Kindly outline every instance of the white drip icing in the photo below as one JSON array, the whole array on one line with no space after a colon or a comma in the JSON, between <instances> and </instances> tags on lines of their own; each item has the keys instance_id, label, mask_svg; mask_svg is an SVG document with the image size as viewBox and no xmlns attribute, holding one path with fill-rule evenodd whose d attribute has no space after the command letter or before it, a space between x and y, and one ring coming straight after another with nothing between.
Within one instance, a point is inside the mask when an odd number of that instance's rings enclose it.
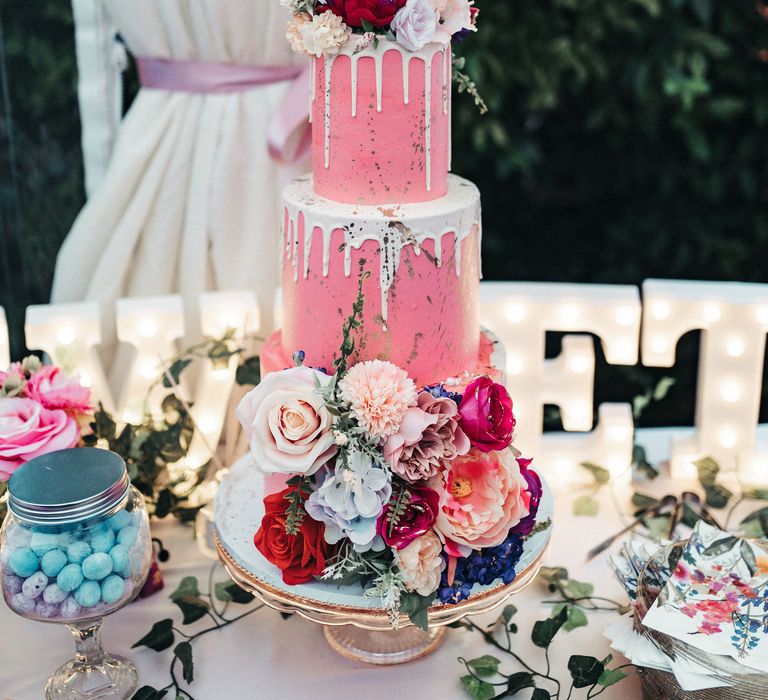
<instances>
[{"instance_id":1,"label":"white drip icing","mask_svg":"<svg viewBox=\"0 0 768 700\"><path fill-rule=\"evenodd\" d=\"M403 77L403 104L410 104L410 65L413 60L422 60L425 65L425 130L426 186L427 191L431 191L431 173L432 169L431 156L432 64L435 56L440 55L442 63L442 107L444 115L450 113L450 48L439 44L431 44L417 52L410 52L394 42L381 40L377 47L369 47L362 51L354 52L352 48L343 49L339 55L346 55L350 58L351 81L351 115L356 118L358 111L358 84L359 64L360 58L367 57L374 59L376 99L376 110L381 113L383 106L383 66L384 56L390 51L396 51L401 54ZM330 139L331 105L330 93L332 66L336 56L328 56L324 58L325 90L324 127L325 167L330 167ZM311 101L314 102L316 86L313 75ZM448 154L449 162L451 146L449 141L448 146Z\"/></svg>"},{"instance_id":2,"label":"white drip icing","mask_svg":"<svg viewBox=\"0 0 768 700\"><path fill-rule=\"evenodd\" d=\"M331 112L331 84L332 68L335 56L325 58L324 63L325 89L324 130L324 167L327 169L330 165L330 134Z\"/></svg>"},{"instance_id":3,"label":"white drip icing","mask_svg":"<svg viewBox=\"0 0 768 700\"><path fill-rule=\"evenodd\" d=\"M424 102L425 108L425 144L426 190L431 192L432 168L432 158L431 147L432 143L431 116L432 69L432 63L431 58L425 62L425 98Z\"/></svg>"},{"instance_id":4,"label":"white drip icing","mask_svg":"<svg viewBox=\"0 0 768 700\"><path fill-rule=\"evenodd\" d=\"M336 230L344 231L344 273L348 278L352 273L352 249L358 250L368 241L376 242L379 261L382 318L385 323L388 317L388 296L400 264L403 250L410 245L418 256L425 241L432 241L435 253L435 263L439 268L443 263L442 240L445 235L454 235L454 251L456 277L462 274L461 244L476 230L480 238L480 202L478 189L467 181L450 175L447 195L437 200L400 206L348 205L330 201L314 194L310 177L294 181L284 192L285 213L288 220L288 242L285 259L293 266L294 281L298 281L299 218L303 220L304 241L303 250L303 278L308 278L311 252L316 230L321 237L323 258L322 273L326 278L330 271L332 234Z\"/></svg>"}]
</instances>

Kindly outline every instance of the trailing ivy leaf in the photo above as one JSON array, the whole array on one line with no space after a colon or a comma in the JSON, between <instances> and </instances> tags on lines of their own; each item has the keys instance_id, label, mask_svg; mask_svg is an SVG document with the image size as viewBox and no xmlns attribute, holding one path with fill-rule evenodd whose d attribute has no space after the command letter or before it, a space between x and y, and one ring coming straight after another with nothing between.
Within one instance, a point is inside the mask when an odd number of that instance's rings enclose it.
<instances>
[{"instance_id":1,"label":"trailing ivy leaf","mask_svg":"<svg viewBox=\"0 0 768 700\"><path fill-rule=\"evenodd\" d=\"M610 480L610 472L604 467L588 462L581 462L580 465L591 473L594 479L597 484L607 484Z\"/></svg>"},{"instance_id":2,"label":"trailing ivy leaf","mask_svg":"<svg viewBox=\"0 0 768 700\"><path fill-rule=\"evenodd\" d=\"M184 680L188 683L192 683L193 679L194 663L193 665L192 645L187 641L183 641L174 648L174 654L176 658L178 658L182 665L183 675Z\"/></svg>"},{"instance_id":3,"label":"trailing ivy leaf","mask_svg":"<svg viewBox=\"0 0 768 700\"><path fill-rule=\"evenodd\" d=\"M163 690L159 690L147 685L140 688L132 697L131 700L160 700L165 697L168 691L164 689Z\"/></svg>"},{"instance_id":4,"label":"trailing ivy leaf","mask_svg":"<svg viewBox=\"0 0 768 700\"><path fill-rule=\"evenodd\" d=\"M199 596L200 594L197 577L192 576L187 576L182 579L175 591L170 594L170 599L173 600L186 596Z\"/></svg>"},{"instance_id":5,"label":"trailing ivy leaf","mask_svg":"<svg viewBox=\"0 0 768 700\"><path fill-rule=\"evenodd\" d=\"M548 648L557 633L567 620L567 610L563 609L556 617L535 622L532 632L531 638L533 643L537 646L543 648Z\"/></svg>"},{"instance_id":6,"label":"trailing ivy leaf","mask_svg":"<svg viewBox=\"0 0 768 700\"><path fill-rule=\"evenodd\" d=\"M639 445L633 445L632 458L632 466L635 472L639 474L643 474L651 480L656 478L659 474L658 470L648 461L645 448Z\"/></svg>"},{"instance_id":7,"label":"trailing ivy leaf","mask_svg":"<svg viewBox=\"0 0 768 700\"><path fill-rule=\"evenodd\" d=\"M548 691L542 688L535 688L531 696L531 700L550 700L551 697Z\"/></svg>"},{"instance_id":8,"label":"trailing ivy leaf","mask_svg":"<svg viewBox=\"0 0 768 700\"><path fill-rule=\"evenodd\" d=\"M181 374L192 361L191 359L182 358L175 360L163 375L162 383L164 388L172 388L179 384Z\"/></svg>"},{"instance_id":9,"label":"trailing ivy leaf","mask_svg":"<svg viewBox=\"0 0 768 700\"><path fill-rule=\"evenodd\" d=\"M513 695L522 689L534 687L535 683L533 679L533 674L526 672L517 672L510 675L507 682L507 692L511 695Z\"/></svg>"},{"instance_id":10,"label":"trailing ivy leaf","mask_svg":"<svg viewBox=\"0 0 768 700\"><path fill-rule=\"evenodd\" d=\"M400 611L408 615L411 622L420 629L428 631L428 609L435 598L437 593L433 593L428 596L422 596L416 593L412 593L406 592L401 595L400 602Z\"/></svg>"},{"instance_id":11,"label":"trailing ivy leaf","mask_svg":"<svg viewBox=\"0 0 768 700\"><path fill-rule=\"evenodd\" d=\"M591 596L594 592L594 585L587 582L582 582L575 580L569 580L565 586L565 590L572 598L578 598Z\"/></svg>"},{"instance_id":12,"label":"trailing ivy leaf","mask_svg":"<svg viewBox=\"0 0 768 700\"><path fill-rule=\"evenodd\" d=\"M172 600L179 608L184 616L182 621L184 625L190 624L199 620L206 615L209 609L208 603L201 598L193 596L181 596Z\"/></svg>"},{"instance_id":13,"label":"trailing ivy leaf","mask_svg":"<svg viewBox=\"0 0 768 700\"><path fill-rule=\"evenodd\" d=\"M483 676L491 676L497 672L501 662L498 658L491 655L486 655L467 661L467 666L478 675Z\"/></svg>"},{"instance_id":14,"label":"trailing ivy leaf","mask_svg":"<svg viewBox=\"0 0 768 700\"><path fill-rule=\"evenodd\" d=\"M551 617L556 617L564 607L567 612L567 619L563 627L564 632L569 632L580 627L588 625L588 620L584 610L574 604L560 603L554 606Z\"/></svg>"},{"instance_id":15,"label":"trailing ivy leaf","mask_svg":"<svg viewBox=\"0 0 768 700\"><path fill-rule=\"evenodd\" d=\"M724 508L727 504L733 495L731 491L721 484L713 484L704 486L705 496L705 504L714 508Z\"/></svg>"},{"instance_id":16,"label":"trailing ivy leaf","mask_svg":"<svg viewBox=\"0 0 768 700\"><path fill-rule=\"evenodd\" d=\"M474 700L491 700L495 695L494 686L471 675L465 675L460 678L462 684Z\"/></svg>"},{"instance_id":17,"label":"trailing ivy leaf","mask_svg":"<svg viewBox=\"0 0 768 700\"><path fill-rule=\"evenodd\" d=\"M259 384L261 377L260 362L258 357L254 356L247 359L237 367L235 378L236 382L239 386L255 386Z\"/></svg>"},{"instance_id":18,"label":"trailing ivy leaf","mask_svg":"<svg viewBox=\"0 0 768 700\"><path fill-rule=\"evenodd\" d=\"M616 669L607 669L603 671L598 679L597 683L602 686L607 687L619 682L628 676L622 669Z\"/></svg>"},{"instance_id":19,"label":"trailing ivy leaf","mask_svg":"<svg viewBox=\"0 0 768 700\"><path fill-rule=\"evenodd\" d=\"M569 658L568 669L571 674L573 684L575 688L583 688L592 686L596 684L604 671L604 665L596 658L590 656L574 655Z\"/></svg>"},{"instance_id":20,"label":"trailing ivy leaf","mask_svg":"<svg viewBox=\"0 0 768 700\"><path fill-rule=\"evenodd\" d=\"M164 518L170 513L173 502L173 495L169 489L164 489L159 492L155 506L155 511L154 515L158 518Z\"/></svg>"},{"instance_id":21,"label":"trailing ivy leaf","mask_svg":"<svg viewBox=\"0 0 768 700\"><path fill-rule=\"evenodd\" d=\"M145 646L157 652L163 651L171 646L175 640L173 629L173 619L164 619L155 623L152 627L149 633L132 645L133 649L141 646Z\"/></svg>"},{"instance_id":22,"label":"trailing ivy leaf","mask_svg":"<svg viewBox=\"0 0 768 700\"><path fill-rule=\"evenodd\" d=\"M577 498L573 501L573 512L574 516L596 516L599 511L599 502L589 495L584 495Z\"/></svg>"},{"instance_id":23,"label":"trailing ivy leaf","mask_svg":"<svg viewBox=\"0 0 768 700\"><path fill-rule=\"evenodd\" d=\"M508 623L517 612L517 608L512 604L508 604L503 610L502 617L505 623Z\"/></svg>"},{"instance_id":24,"label":"trailing ivy leaf","mask_svg":"<svg viewBox=\"0 0 768 700\"><path fill-rule=\"evenodd\" d=\"M744 491L742 496L746 499L753 500L768 500L768 489L762 488L752 488Z\"/></svg>"},{"instance_id":25,"label":"trailing ivy leaf","mask_svg":"<svg viewBox=\"0 0 768 700\"><path fill-rule=\"evenodd\" d=\"M253 595L233 582L220 582L215 584L214 589L214 594L217 599L224 602L233 602L239 604L248 604L254 599Z\"/></svg>"},{"instance_id":26,"label":"trailing ivy leaf","mask_svg":"<svg viewBox=\"0 0 768 700\"><path fill-rule=\"evenodd\" d=\"M632 497L631 501L632 505L639 509L644 509L651 508L658 504L658 499L649 495L643 494L639 492L635 492Z\"/></svg>"},{"instance_id":27,"label":"trailing ivy leaf","mask_svg":"<svg viewBox=\"0 0 768 700\"><path fill-rule=\"evenodd\" d=\"M720 468L718 463L713 459L709 457L705 457L692 463L697 467L698 479L703 487L715 484Z\"/></svg>"},{"instance_id":28,"label":"trailing ivy leaf","mask_svg":"<svg viewBox=\"0 0 768 700\"><path fill-rule=\"evenodd\" d=\"M558 567L542 566L539 572L539 575L545 582L550 583L560 580L568 580L568 570L563 567Z\"/></svg>"}]
</instances>

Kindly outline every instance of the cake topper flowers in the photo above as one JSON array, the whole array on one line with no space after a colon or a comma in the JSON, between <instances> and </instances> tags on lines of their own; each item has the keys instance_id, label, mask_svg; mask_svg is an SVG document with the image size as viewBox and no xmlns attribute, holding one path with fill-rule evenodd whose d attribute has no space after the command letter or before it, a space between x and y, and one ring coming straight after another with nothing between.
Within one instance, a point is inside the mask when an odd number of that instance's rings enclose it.
<instances>
[{"instance_id":1,"label":"cake topper flowers","mask_svg":"<svg viewBox=\"0 0 768 700\"><path fill-rule=\"evenodd\" d=\"M430 43L448 44L463 39L468 32L475 31L478 12L472 0L280 0L293 13L288 25L287 36L294 50L318 57L335 55L348 46L355 51L361 48L359 36L353 39L352 35L366 35L376 41L383 36L410 51L417 51ZM367 46L367 39L361 46Z\"/></svg>"},{"instance_id":2,"label":"cake topper flowers","mask_svg":"<svg viewBox=\"0 0 768 700\"><path fill-rule=\"evenodd\" d=\"M511 445L515 420L508 391L489 377L473 377L462 394L439 384L418 388L404 369L380 359L354 363L354 331L359 327L363 304L362 286L367 273L362 275L352 313L343 325L341 349L330 374L303 366L304 353L293 355L299 366L268 374L263 383L243 398L237 413L248 436L255 467L265 474L285 474L284 490L265 497L265 515L253 541L259 552L280 570L285 584L294 585L318 579L344 584L361 583L367 596L379 596L395 627L399 622L401 610L407 610L414 624L425 625L425 611L438 596L442 602L455 603L470 595L474 584L488 585L499 579L509 584L515 577L525 538L533 531L541 496L541 483L531 466Z\"/></svg>"}]
</instances>

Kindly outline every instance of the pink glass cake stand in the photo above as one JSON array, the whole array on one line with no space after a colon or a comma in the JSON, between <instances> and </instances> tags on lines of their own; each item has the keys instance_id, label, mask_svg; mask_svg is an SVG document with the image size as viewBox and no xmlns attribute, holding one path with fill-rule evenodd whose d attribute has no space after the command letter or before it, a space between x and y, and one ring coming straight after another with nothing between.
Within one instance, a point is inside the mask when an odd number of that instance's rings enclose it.
<instances>
[{"instance_id":1,"label":"pink glass cake stand","mask_svg":"<svg viewBox=\"0 0 768 700\"><path fill-rule=\"evenodd\" d=\"M516 568L517 576L511 584L476 585L468 599L455 605L435 604L429 610L429 631L425 632L413 626L406 616L401 616L399 629L394 630L379 598L365 596L360 586L344 586L316 581L296 586L288 586L282 580L279 570L265 559L252 543L263 515L264 479L253 467L249 455L235 463L222 480L214 506L214 538L220 559L233 580L268 606L281 612L294 613L323 626L325 638L337 652L349 658L377 665L399 664L425 656L435 650L443 640L447 626L466 616L488 612L500 606L531 583L543 564L552 527L531 535L525 542L523 554ZM551 493L545 484L537 521L542 522L552 518L553 504Z\"/></svg>"}]
</instances>

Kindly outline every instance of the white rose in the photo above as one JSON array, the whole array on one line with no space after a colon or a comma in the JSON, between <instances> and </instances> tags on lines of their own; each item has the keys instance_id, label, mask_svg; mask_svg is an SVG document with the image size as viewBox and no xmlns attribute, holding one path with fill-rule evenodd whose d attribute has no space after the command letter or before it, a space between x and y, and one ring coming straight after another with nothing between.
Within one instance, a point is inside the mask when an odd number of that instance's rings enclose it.
<instances>
[{"instance_id":1,"label":"white rose","mask_svg":"<svg viewBox=\"0 0 768 700\"><path fill-rule=\"evenodd\" d=\"M312 475L337 452L332 427L333 417L329 413L322 397L316 390L316 381L323 387L331 381L331 377L307 367L296 367L266 375L260 384L242 399L236 412L246 434L258 470L265 474L278 473Z\"/></svg>"},{"instance_id":2,"label":"white rose","mask_svg":"<svg viewBox=\"0 0 768 700\"><path fill-rule=\"evenodd\" d=\"M436 6L439 3L441 7L437 8L439 15L439 23L435 39L449 44L453 35L465 29L471 30L475 30L472 20L471 8L472 2L469 0L434 0Z\"/></svg>"},{"instance_id":3,"label":"white rose","mask_svg":"<svg viewBox=\"0 0 768 700\"><path fill-rule=\"evenodd\" d=\"M404 47L412 51L416 51L422 48L433 39L437 28L438 16L433 4L433 0L407 0L406 4L395 14L390 27L395 33L397 42Z\"/></svg>"},{"instance_id":4,"label":"white rose","mask_svg":"<svg viewBox=\"0 0 768 700\"><path fill-rule=\"evenodd\" d=\"M402 576L406 589L422 596L427 596L438 589L445 562L442 556L442 545L435 532L430 532L415 540L405 548L395 552L395 561Z\"/></svg>"}]
</instances>

